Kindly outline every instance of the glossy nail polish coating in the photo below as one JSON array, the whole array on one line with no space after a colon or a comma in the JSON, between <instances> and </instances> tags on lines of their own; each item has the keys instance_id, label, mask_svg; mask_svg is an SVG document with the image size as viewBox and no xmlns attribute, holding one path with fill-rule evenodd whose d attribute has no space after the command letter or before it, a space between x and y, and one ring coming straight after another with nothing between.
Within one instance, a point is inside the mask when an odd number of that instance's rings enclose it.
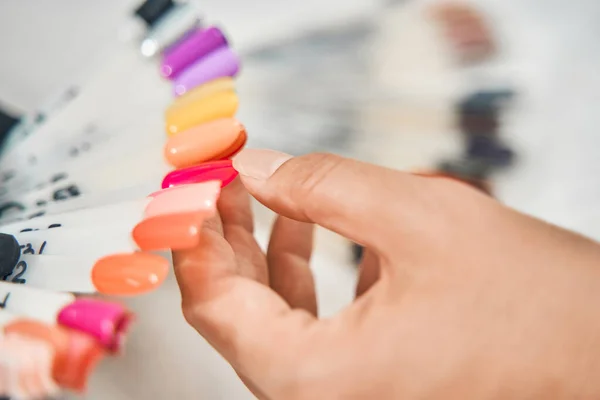
<instances>
[{"instance_id":1,"label":"glossy nail polish coating","mask_svg":"<svg viewBox=\"0 0 600 400\"><path fill-rule=\"evenodd\" d=\"M57 326L52 326L35 321L22 319L11 323L4 328L4 333L8 335L13 333L18 335L47 343L55 350L55 358L53 368L53 378L57 384L64 388L80 392L86 388L89 377L104 354L102 347L91 337L83 333Z\"/></svg>"},{"instance_id":2,"label":"glossy nail polish coating","mask_svg":"<svg viewBox=\"0 0 600 400\"><path fill-rule=\"evenodd\" d=\"M174 81L174 95L181 96L194 88L212 80L223 77L235 77L239 71L240 62L238 56L228 47L226 46L214 51L189 66L182 72L177 77Z\"/></svg>"},{"instance_id":3,"label":"glossy nail polish coating","mask_svg":"<svg viewBox=\"0 0 600 400\"><path fill-rule=\"evenodd\" d=\"M166 129L168 135L174 135L194 127L214 120L233 117L238 109L239 102L236 93L232 91L221 91L207 96L196 101L192 101L186 106L178 108L175 112L171 112L166 115Z\"/></svg>"},{"instance_id":4,"label":"glossy nail polish coating","mask_svg":"<svg viewBox=\"0 0 600 400\"><path fill-rule=\"evenodd\" d=\"M111 352L116 352L120 350L123 340L130 325L132 315L121 305L93 299L80 298L73 303L62 309L58 316L58 323L64 326L87 333L97 339L104 348Z\"/></svg>"},{"instance_id":5,"label":"glossy nail polish coating","mask_svg":"<svg viewBox=\"0 0 600 400\"><path fill-rule=\"evenodd\" d=\"M218 180L213 180L200 183L184 185L179 190L166 190L152 198L144 210L144 218L151 218L155 216L182 213L200 213L206 216L212 216L216 211L216 204L221 188L221 182Z\"/></svg>"},{"instance_id":6,"label":"glossy nail polish coating","mask_svg":"<svg viewBox=\"0 0 600 400\"><path fill-rule=\"evenodd\" d=\"M195 247L199 244L199 234L202 223L207 215L196 213L183 213L181 214L173 214L161 215L146 219L137 225L133 230L132 235L134 240L141 250L146 251L153 251L170 249L173 250L180 250L189 249Z\"/></svg>"},{"instance_id":7,"label":"glossy nail polish coating","mask_svg":"<svg viewBox=\"0 0 600 400\"><path fill-rule=\"evenodd\" d=\"M155 289L164 281L168 273L168 261L157 255L142 253L130 253L126 254L118 254L105 257L97 261L92 270L92 281L98 292L109 295L131 296L145 293Z\"/></svg>"},{"instance_id":8,"label":"glossy nail polish coating","mask_svg":"<svg viewBox=\"0 0 600 400\"><path fill-rule=\"evenodd\" d=\"M223 160L221 161L208 162L199 165L173 171L165 176L161 185L163 189L175 186L185 185L195 183L199 183L217 180L221 182L221 187L224 187L232 181L233 181L238 174L236 170L233 168L231 160Z\"/></svg>"},{"instance_id":9,"label":"glossy nail polish coating","mask_svg":"<svg viewBox=\"0 0 600 400\"><path fill-rule=\"evenodd\" d=\"M198 61L208 54L218 49L227 45L227 41L220 29L214 27L210 27L202 31L196 31L171 50L163 59L161 67L161 73L163 77L171 78L175 77L193 63Z\"/></svg>"},{"instance_id":10,"label":"glossy nail polish coating","mask_svg":"<svg viewBox=\"0 0 600 400\"><path fill-rule=\"evenodd\" d=\"M170 137L165 147L164 155L167 161L176 168L182 168L198 164L204 162L224 158L233 154L246 143L247 137L244 127L237 120L228 118L213 121L191 128L174 136Z\"/></svg>"}]
</instances>

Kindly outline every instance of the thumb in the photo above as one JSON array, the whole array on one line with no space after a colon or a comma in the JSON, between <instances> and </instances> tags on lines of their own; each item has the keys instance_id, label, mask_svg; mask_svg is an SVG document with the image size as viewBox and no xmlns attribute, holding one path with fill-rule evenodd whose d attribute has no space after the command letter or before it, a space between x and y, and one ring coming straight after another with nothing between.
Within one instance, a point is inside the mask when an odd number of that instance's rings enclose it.
<instances>
[{"instance_id":1,"label":"thumb","mask_svg":"<svg viewBox=\"0 0 600 400\"><path fill-rule=\"evenodd\" d=\"M247 189L258 201L279 214L299 221L315 223L368 247L381 254L398 242L398 234L404 229L414 232L415 224L420 225L419 216L425 212L427 179L330 154L317 153L296 157L270 150L245 149L234 158L233 165Z\"/></svg>"}]
</instances>

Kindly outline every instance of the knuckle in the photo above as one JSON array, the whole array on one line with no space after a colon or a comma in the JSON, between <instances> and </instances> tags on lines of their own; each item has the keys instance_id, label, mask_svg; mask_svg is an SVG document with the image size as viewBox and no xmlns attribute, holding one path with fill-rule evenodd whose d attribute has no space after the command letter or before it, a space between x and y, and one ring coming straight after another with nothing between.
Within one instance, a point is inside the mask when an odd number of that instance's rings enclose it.
<instances>
[{"instance_id":1,"label":"knuckle","mask_svg":"<svg viewBox=\"0 0 600 400\"><path fill-rule=\"evenodd\" d=\"M301 162L297 164L294 173L295 177L294 184L289 187L290 193L288 193L291 198L300 199L307 204L316 201L325 194L328 193L328 185L336 171L343 167L345 159L339 156L327 153L315 153L307 156L301 157Z\"/></svg>"}]
</instances>

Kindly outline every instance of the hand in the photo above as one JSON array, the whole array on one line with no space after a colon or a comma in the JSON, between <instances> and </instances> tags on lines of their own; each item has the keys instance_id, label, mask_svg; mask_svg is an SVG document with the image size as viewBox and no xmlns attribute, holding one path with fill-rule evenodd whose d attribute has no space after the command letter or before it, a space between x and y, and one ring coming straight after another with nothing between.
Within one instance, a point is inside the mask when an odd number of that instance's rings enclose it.
<instances>
[{"instance_id":1,"label":"hand","mask_svg":"<svg viewBox=\"0 0 600 400\"><path fill-rule=\"evenodd\" d=\"M220 220L213 220L203 228L201 246L175 254L175 270L182 294L185 319L230 362L249 388L261 399L591 399L600 397L600 247L592 241L518 213L460 183L446 179L420 177L330 155L315 154L294 158L271 151L245 150L233 161L242 178L225 189L219 203ZM336 317L318 320L313 282L309 269L313 222L338 233L367 247L356 300ZM267 255L263 254L254 240L249 198L242 185L258 200L281 216L275 222Z\"/></svg>"}]
</instances>

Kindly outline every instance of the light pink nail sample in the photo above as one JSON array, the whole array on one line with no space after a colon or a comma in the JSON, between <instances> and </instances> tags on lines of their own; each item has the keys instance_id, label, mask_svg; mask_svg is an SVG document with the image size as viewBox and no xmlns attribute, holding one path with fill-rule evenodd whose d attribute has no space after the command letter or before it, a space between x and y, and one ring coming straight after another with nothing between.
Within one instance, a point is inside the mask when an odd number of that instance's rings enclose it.
<instances>
[{"instance_id":1,"label":"light pink nail sample","mask_svg":"<svg viewBox=\"0 0 600 400\"><path fill-rule=\"evenodd\" d=\"M217 181L210 181L201 183L182 186L176 189L162 191L153 194L152 199L147 206L144 214L145 218L149 218L162 215L196 212L205 212L209 215L213 215L216 211L216 204L221 188L221 182Z\"/></svg>"}]
</instances>

